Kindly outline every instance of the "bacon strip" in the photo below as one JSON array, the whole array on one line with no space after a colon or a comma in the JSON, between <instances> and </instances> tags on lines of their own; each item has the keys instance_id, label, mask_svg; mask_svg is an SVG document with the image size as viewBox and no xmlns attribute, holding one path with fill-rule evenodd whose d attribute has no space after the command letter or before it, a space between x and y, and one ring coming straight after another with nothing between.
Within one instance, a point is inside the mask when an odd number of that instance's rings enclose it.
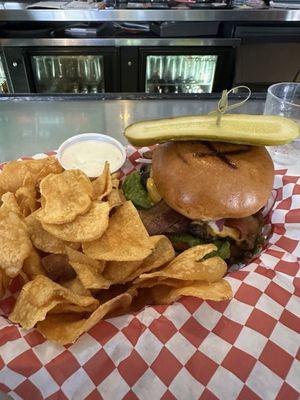
<instances>
[{"instance_id":1,"label":"bacon strip","mask_svg":"<svg viewBox=\"0 0 300 400\"><path fill-rule=\"evenodd\" d=\"M261 230L261 224L262 222L260 217L257 213L255 215L243 218L235 219L225 219L225 225L234 228L238 229L240 231L240 235L241 241L243 241L247 248L248 249L253 249L257 236Z\"/></svg>"}]
</instances>

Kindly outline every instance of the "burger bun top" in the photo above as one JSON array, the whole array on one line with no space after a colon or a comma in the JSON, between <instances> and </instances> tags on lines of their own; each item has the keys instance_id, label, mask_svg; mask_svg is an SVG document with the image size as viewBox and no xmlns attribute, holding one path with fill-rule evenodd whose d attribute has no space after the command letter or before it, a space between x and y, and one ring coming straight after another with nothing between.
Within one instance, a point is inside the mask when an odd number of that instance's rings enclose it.
<instances>
[{"instance_id":1,"label":"burger bun top","mask_svg":"<svg viewBox=\"0 0 300 400\"><path fill-rule=\"evenodd\" d=\"M264 147L240 145L217 142L182 141L180 142L168 142L157 146L153 153L152 168L153 178L159 193L169 206L178 212L193 220L215 220L223 218L240 218L252 215L261 209L269 198L273 186L274 172L273 161Z\"/></svg>"}]
</instances>

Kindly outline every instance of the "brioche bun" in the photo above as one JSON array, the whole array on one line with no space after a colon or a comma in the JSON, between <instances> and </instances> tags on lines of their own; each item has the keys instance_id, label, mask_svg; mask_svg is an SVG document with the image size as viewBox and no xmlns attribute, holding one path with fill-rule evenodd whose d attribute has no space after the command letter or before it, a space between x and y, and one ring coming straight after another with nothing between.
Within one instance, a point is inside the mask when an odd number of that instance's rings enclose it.
<instances>
[{"instance_id":1,"label":"brioche bun","mask_svg":"<svg viewBox=\"0 0 300 400\"><path fill-rule=\"evenodd\" d=\"M193 220L215 220L223 218L242 218L252 215L261 209L266 203L270 195L273 186L274 170L272 159L264 147L240 145L219 142L183 141L179 142L168 142L157 146L153 154L152 167L153 178L159 193L169 206L178 212Z\"/></svg>"}]
</instances>

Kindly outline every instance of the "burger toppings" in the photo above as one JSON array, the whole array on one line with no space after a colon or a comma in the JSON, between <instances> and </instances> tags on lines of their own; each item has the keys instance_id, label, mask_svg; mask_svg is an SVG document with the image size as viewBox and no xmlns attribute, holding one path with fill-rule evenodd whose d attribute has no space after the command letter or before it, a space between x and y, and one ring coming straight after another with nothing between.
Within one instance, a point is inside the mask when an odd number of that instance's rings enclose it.
<instances>
[{"instance_id":1,"label":"burger toppings","mask_svg":"<svg viewBox=\"0 0 300 400\"><path fill-rule=\"evenodd\" d=\"M205 259L215 257L213 256L218 256L225 260L230 258L231 253L230 252L230 243L227 241L223 242L215 242L213 243L217 246L217 250L212 252L208 254L204 257Z\"/></svg>"},{"instance_id":2,"label":"burger toppings","mask_svg":"<svg viewBox=\"0 0 300 400\"><path fill-rule=\"evenodd\" d=\"M206 115L198 115L184 116L154 120L143 121L135 123L127 127L125 131L125 136L131 144L138 146L147 146L168 141L209 140L219 140L225 142L258 146L271 146L288 143L298 137L299 133L299 128L298 123L290 119L281 116L265 115L227 114L222 116L222 121L220 125L216 124L216 116L214 112Z\"/></svg>"},{"instance_id":3,"label":"burger toppings","mask_svg":"<svg viewBox=\"0 0 300 400\"><path fill-rule=\"evenodd\" d=\"M139 209L140 216L150 236L155 235L163 234L169 237L176 251L180 252L197 245L213 242L218 247L217 255L231 263L239 262L246 258L250 258L255 251L257 244L257 239L261 231L262 223L262 219L260 213L254 215L249 217L232 219L230 218L213 221L205 221L197 220L193 221L169 207L163 199L156 204L147 209L145 207L141 208L140 196L127 198L131 199ZM137 180L138 173L135 171L126 178L127 185L124 187L128 189L128 183L133 186ZM135 194L134 190L128 191L123 188L125 196ZM141 184L143 191L146 190Z\"/></svg>"},{"instance_id":4,"label":"burger toppings","mask_svg":"<svg viewBox=\"0 0 300 400\"><path fill-rule=\"evenodd\" d=\"M206 242L202 239L201 238L188 233L172 233L168 235L173 245L176 249L178 251L182 251L190 247L194 247L195 246L200 245Z\"/></svg>"},{"instance_id":5,"label":"burger toppings","mask_svg":"<svg viewBox=\"0 0 300 400\"><path fill-rule=\"evenodd\" d=\"M151 164L143 164L139 172L135 171L125 178L123 185L123 191L127 199L133 202L137 208L147 209L151 207L162 199L156 187L153 179L151 176Z\"/></svg>"},{"instance_id":6,"label":"burger toppings","mask_svg":"<svg viewBox=\"0 0 300 400\"><path fill-rule=\"evenodd\" d=\"M151 199L154 204L158 203L162 198L159 193L155 185L154 181L152 177L149 177L146 182L146 188Z\"/></svg>"},{"instance_id":7,"label":"burger toppings","mask_svg":"<svg viewBox=\"0 0 300 400\"><path fill-rule=\"evenodd\" d=\"M226 220L226 225L235 229L239 231L240 235L239 241L241 246L247 249L253 249L256 243L257 238L262 229L263 223L263 219L261 213L256 213L256 214L248 217L242 218L232 218Z\"/></svg>"},{"instance_id":8,"label":"burger toppings","mask_svg":"<svg viewBox=\"0 0 300 400\"><path fill-rule=\"evenodd\" d=\"M271 192L273 177L273 164L266 150L258 147L215 142L198 141L188 142L171 142L160 145L155 149L152 155L152 165L148 164L142 165L139 172L135 171L125 179L123 186L125 197L133 202L139 210L140 216L149 234L154 235L164 234L170 239L176 252L181 252L189 248L202 244L213 243L217 248L216 252L221 258L226 259L228 264L232 264L250 259L262 242L262 218L258 210L264 206Z\"/></svg>"},{"instance_id":9,"label":"burger toppings","mask_svg":"<svg viewBox=\"0 0 300 400\"><path fill-rule=\"evenodd\" d=\"M209 221L207 224L207 229L209 233L213 236L225 237L229 237L237 241L239 241L241 236L239 230L227 224L227 220L225 219L220 219L222 220L213 221Z\"/></svg>"},{"instance_id":10,"label":"burger toppings","mask_svg":"<svg viewBox=\"0 0 300 400\"><path fill-rule=\"evenodd\" d=\"M125 196L127 200L131 200L137 208L147 209L152 207L154 203L153 203L147 190L142 183L142 178L140 174L136 171L134 171L124 180L122 188Z\"/></svg>"}]
</instances>

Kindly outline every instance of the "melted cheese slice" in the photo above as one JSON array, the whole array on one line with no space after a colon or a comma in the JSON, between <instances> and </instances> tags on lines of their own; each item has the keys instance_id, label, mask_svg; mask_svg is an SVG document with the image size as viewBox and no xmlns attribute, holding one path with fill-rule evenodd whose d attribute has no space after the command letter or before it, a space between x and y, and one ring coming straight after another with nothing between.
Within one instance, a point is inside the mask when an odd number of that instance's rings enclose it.
<instances>
[{"instance_id":1,"label":"melted cheese slice","mask_svg":"<svg viewBox=\"0 0 300 400\"><path fill-rule=\"evenodd\" d=\"M238 229L230 227L224 225L222 230L220 231L217 225L212 221L208 223L208 229L210 234L214 236L223 237L221 238L228 237L229 237L237 241L240 241L240 232Z\"/></svg>"}]
</instances>

